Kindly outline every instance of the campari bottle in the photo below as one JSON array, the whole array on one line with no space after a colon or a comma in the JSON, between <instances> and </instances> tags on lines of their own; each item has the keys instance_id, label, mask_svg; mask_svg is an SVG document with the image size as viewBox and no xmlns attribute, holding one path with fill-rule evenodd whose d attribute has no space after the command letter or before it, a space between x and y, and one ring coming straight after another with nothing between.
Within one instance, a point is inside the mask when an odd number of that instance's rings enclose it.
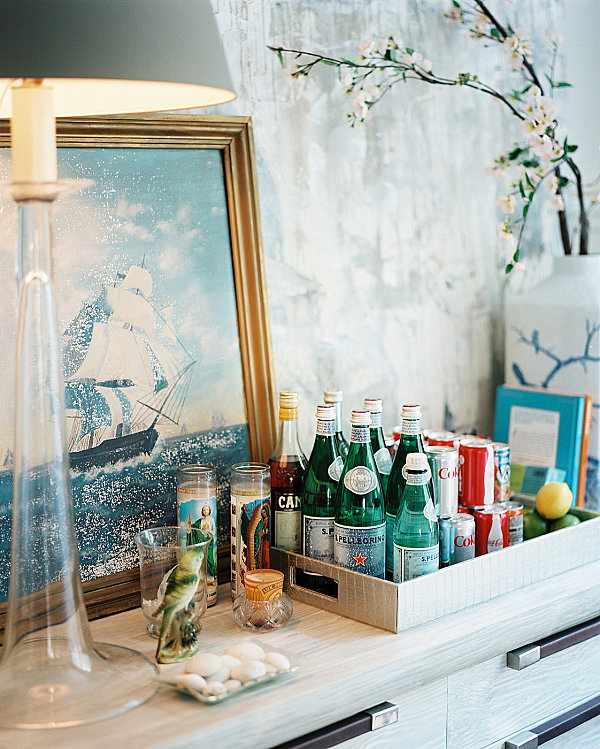
<instances>
[{"instance_id":1,"label":"campari bottle","mask_svg":"<svg viewBox=\"0 0 600 749\"><path fill-rule=\"evenodd\" d=\"M424 445L421 427L421 405L404 405L402 409L402 419L401 436L397 449L388 481L388 485L385 497L387 533L386 554L386 570L389 576L393 576L394 566L394 557L393 540L394 526L401 504L402 497L405 486L404 468L408 454L414 452L424 452ZM429 488L433 497L433 491L431 483Z\"/></svg>"},{"instance_id":2,"label":"campari bottle","mask_svg":"<svg viewBox=\"0 0 600 749\"><path fill-rule=\"evenodd\" d=\"M335 504L336 508L334 527L334 558L335 564L376 577L385 578L385 533L386 532L384 498L375 461L373 455L370 438L370 413L366 411L353 411L351 438L348 455L338 485Z\"/></svg>"},{"instance_id":3,"label":"campari bottle","mask_svg":"<svg viewBox=\"0 0 600 749\"><path fill-rule=\"evenodd\" d=\"M303 554L328 563L333 563L333 528L335 512L335 498L339 479L343 469L343 459L339 455L335 439L336 421L335 407L331 405L319 405L316 412L317 424L315 441L309 460L302 493L302 526Z\"/></svg>"},{"instance_id":4,"label":"campari bottle","mask_svg":"<svg viewBox=\"0 0 600 749\"><path fill-rule=\"evenodd\" d=\"M271 505L273 522L272 542L275 546L294 552L300 552L302 544L301 539L301 502L302 486L308 462L298 442L298 393L291 391L281 391L279 398L279 416L280 424L277 444L269 461L271 477Z\"/></svg>"},{"instance_id":5,"label":"campari bottle","mask_svg":"<svg viewBox=\"0 0 600 749\"><path fill-rule=\"evenodd\" d=\"M407 457L405 465L405 486L402 498L401 507L395 522L393 542L394 554L394 571L393 578L395 582L403 582L436 571L439 567L439 535L438 522L429 486L431 473L427 457L424 453L410 453Z\"/></svg>"},{"instance_id":6,"label":"campari bottle","mask_svg":"<svg viewBox=\"0 0 600 749\"><path fill-rule=\"evenodd\" d=\"M382 490L385 496L387 489L389 479L389 475L392 467L392 458L389 450L385 445L385 440L382 425L382 399L374 398L364 398L364 409L371 413L370 437L375 461L379 471Z\"/></svg>"},{"instance_id":7,"label":"campari bottle","mask_svg":"<svg viewBox=\"0 0 600 749\"><path fill-rule=\"evenodd\" d=\"M349 446L342 432L342 413L343 391L335 388L324 390L324 403L330 405L334 405L336 410L336 431L335 438L339 455L345 460L348 453Z\"/></svg>"}]
</instances>

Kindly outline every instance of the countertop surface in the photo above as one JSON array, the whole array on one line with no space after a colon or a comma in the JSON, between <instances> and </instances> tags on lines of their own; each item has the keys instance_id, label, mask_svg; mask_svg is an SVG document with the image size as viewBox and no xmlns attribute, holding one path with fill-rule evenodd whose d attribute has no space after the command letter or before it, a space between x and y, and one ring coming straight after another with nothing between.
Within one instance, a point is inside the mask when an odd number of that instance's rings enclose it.
<instances>
[{"instance_id":1,"label":"countertop surface","mask_svg":"<svg viewBox=\"0 0 600 749\"><path fill-rule=\"evenodd\" d=\"M432 681L600 614L600 562L593 563L398 634L394 634L295 602L293 619L280 631L254 635L241 630L234 622L228 587L220 588L218 605L204 615L200 650L218 652L250 635L266 649L280 649L292 655L301 668L278 683L266 684L215 705L201 704L164 686L144 705L115 718L86 726L46 731L0 731L1 749L51 748L90 749L97 747L126 747L130 749L205 747L221 749L270 747L368 708L398 693ZM90 623L96 642L109 642L126 645L152 657L157 642L145 633L146 622L139 608Z\"/></svg>"}]
</instances>

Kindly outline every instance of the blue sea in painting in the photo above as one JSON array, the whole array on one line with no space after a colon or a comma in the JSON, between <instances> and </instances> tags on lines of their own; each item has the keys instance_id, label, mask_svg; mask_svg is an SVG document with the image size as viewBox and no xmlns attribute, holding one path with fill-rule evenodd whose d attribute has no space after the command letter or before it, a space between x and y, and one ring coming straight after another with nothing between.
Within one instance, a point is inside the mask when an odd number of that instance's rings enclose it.
<instances>
[{"instance_id":1,"label":"blue sea in painting","mask_svg":"<svg viewBox=\"0 0 600 749\"><path fill-rule=\"evenodd\" d=\"M196 462L211 463L216 466L218 475L218 530L219 544L229 543L229 476L231 465L248 459L248 430L246 424L216 428L159 441L151 455L71 474L76 531L83 579L87 580L137 567L138 555L132 536L146 527L177 523L176 466ZM0 600L5 601L8 596L10 556L13 472L3 471L0 475Z\"/></svg>"}]
</instances>

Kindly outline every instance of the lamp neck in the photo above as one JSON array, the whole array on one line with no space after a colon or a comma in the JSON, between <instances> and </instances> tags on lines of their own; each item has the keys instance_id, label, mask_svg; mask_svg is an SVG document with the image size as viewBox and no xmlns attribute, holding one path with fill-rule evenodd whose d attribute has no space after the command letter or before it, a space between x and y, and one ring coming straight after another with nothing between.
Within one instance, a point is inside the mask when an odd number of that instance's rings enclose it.
<instances>
[{"instance_id":1,"label":"lamp neck","mask_svg":"<svg viewBox=\"0 0 600 749\"><path fill-rule=\"evenodd\" d=\"M17 237L18 250L16 260L17 286L19 290L28 274L34 271L40 271L50 278L52 277L51 254L51 203L44 201L34 201L23 202L18 204Z\"/></svg>"}]
</instances>

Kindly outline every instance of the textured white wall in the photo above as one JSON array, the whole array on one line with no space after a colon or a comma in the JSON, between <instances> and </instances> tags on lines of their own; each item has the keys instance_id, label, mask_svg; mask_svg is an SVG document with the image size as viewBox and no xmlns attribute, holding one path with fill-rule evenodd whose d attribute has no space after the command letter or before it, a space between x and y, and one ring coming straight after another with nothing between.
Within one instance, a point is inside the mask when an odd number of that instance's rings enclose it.
<instances>
[{"instance_id":1,"label":"textured white wall","mask_svg":"<svg viewBox=\"0 0 600 749\"><path fill-rule=\"evenodd\" d=\"M410 83L400 86L374 109L371 123L351 130L343 116L348 106L332 69L323 69L313 78L296 83L284 74L266 43L355 56L359 42L393 33L432 60L437 71L451 75L468 70L491 82L505 74L504 55L464 38L461 30L440 16L450 0L277 0L212 0L238 98L218 111L253 116L275 364L278 387L297 387L302 398L301 437L308 452L314 431L314 407L326 386L344 389L346 415L367 396L384 397L384 426L398 423L402 402L421 402L426 427L492 430L494 387L502 379L501 296L505 256L495 237L497 185L483 170L516 136L515 124L499 103L474 92ZM494 6L543 38L545 29L560 24L562 1L525 0L515 5L496 1Z\"/></svg>"}]
</instances>

